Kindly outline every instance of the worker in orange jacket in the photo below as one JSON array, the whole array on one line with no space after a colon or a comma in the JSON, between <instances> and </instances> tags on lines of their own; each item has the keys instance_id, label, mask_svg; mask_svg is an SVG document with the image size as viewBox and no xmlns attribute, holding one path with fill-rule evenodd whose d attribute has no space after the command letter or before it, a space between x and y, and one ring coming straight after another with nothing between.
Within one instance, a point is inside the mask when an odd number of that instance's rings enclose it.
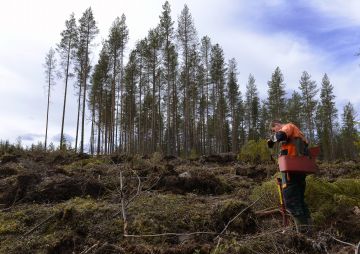
<instances>
[{"instance_id":1,"label":"worker in orange jacket","mask_svg":"<svg viewBox=\"0 0 360 254\"><path fill-rule=\"evenodd\" d=\"M310 213L307 204L305 203L304 196L306 185L306 172L281 172L284 200L286 209L291 213L300 232L306 232L310 230L311 220ZM285 124L278 120L273 120L269 126L273 134L272 138L267 141L268 147L272 148L277 141L281 144L280 155L295 156L309 155L308 146L308 142L303 134L297 126L292 123Z\"/></svg>"}]
</instances>

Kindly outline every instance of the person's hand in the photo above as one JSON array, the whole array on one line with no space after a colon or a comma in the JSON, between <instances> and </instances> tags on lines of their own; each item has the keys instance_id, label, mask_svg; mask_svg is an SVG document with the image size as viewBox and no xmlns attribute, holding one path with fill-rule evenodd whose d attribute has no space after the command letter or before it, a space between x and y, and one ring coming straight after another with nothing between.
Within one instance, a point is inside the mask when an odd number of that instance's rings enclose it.
<instances>
[{"instance_id":1,"label":"person's hand","mask_svg":"<svg viewBox=\"0 0 360 254\"><path fill-rule=\"evenodd\" d=\"M275 143L272 139L268 139L267 142L268 148L273 148L273 147Z\"/></svg>"}]
</instances>

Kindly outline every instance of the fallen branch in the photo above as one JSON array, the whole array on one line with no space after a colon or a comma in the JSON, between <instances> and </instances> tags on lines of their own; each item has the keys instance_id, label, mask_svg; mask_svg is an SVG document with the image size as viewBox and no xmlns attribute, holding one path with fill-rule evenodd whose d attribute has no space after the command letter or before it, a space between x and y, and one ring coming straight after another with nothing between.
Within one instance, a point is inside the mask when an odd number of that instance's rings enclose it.
<instances>
[{"instance_id":1,"label":"fallen branch","mask_svg":"<svg viewBox=\"0 0 360 254\"><path fill-rule=\"evenodd\" d=\"M269 210L267 210L255 211L255 214L259 217L265 216L270 214L281 213L281 211L277 208Z\"/></svg>"},{"instance_id":2,"label":"fallen branch","mask_svg":"<svg viewBox=\"0 0 360 254\"><path fill-rule=\"evenodd\" d=\"M329 236L331 236L329 237L336 241L345 245L351 246L355 248L356 249L358 248L356 247L359 247L354 244L343 241L336 238L332 235L327 233L324 233Z\"/></svg>"},{"instance_id":3,"label":"fallen branch","mask_svg":"<svg viewBox=\"0 0 360 254\"><path fill-rule=\"evenodd\" d=\"M236 219L244 212L257 203L263 196L261 196L252 203L248 206L246 207L242 210L234 217L228 222L224 228L220 233L215 239L217 238L224 233L232 222Z\"/></svg>"},{"instance_id":4,"label":"fallen branch","mask_svg":"<svg viewBox=\"0 0 360 254\"><path fill-rule=\"evenodd\" d=\"M88 253L94 249L98 246L100 242L99 241L87 249L81 252L80 254L84 254Z\"/></svg>"},{"instance_id":5,"label":"fallen branch","mask_svg":"<svg viewBox=\"0 0 360 254\"><path fill-rule=\"evenodd\" d=\"M23 237L24 237L30 234L41 226L49 221L57 215L55 213L53 214L44 220L33 228L24 234Z\"/></svg>"},{"instance_id":6,"label":"fallen branch","mask_svg":"<svg viewBox=\"0 0 360 254\"><path fill-rule=\"evenodd\" d=\"M182 233L166 233L154 234L150 234L132 235L124 235L124 237L131 237L135 238L148 237L152 237L169 236L187 236L203 234L212 235L216 235L219 233L213 232L208 232L204 231L206 232L200 232Z\"/></svg>"}]
</instances>

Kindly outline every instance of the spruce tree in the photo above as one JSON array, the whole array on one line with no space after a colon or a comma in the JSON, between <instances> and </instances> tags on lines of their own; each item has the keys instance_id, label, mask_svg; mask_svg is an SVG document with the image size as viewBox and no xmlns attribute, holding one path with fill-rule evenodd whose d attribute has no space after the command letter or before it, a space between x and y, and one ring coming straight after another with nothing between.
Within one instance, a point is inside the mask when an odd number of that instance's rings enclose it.
<instances>
[{"instance_id":1,"label":"spruce tree","mask_svg":"<svg viewBox=\"0 0 360 254\"><path fill-rule=\"evenodd\" d=\"M261 139L265 139L269 138L269 123L271 120L269 117L267 105L266 101L262 100L260 104L259 124L259 136Z\"/></svg>"},{"instance_id":2,"label":"spruce tree","mask_svg":"<svg viewBox=\"0 0 360 254\"><path fill-rule=\"evenodd\" d=\"M300 109L302 105L301 100L301 95L296 91L294 91L290 99L288 99L287 104L288 108L287 115L287 121L291 122L298 126L301 130L302 124L302 114Z\"/></svg>"},{"instance_id":3,"label":"spruce tree","mask_svg":"<svg viewBox=\"0 0 360 254\"><path fill-rule=\"evenodd\" d=\"M286 115L285 98L285 85L283 82L283 76L279 67L277 67L272 75L271 81L268 81L268 112L271 119L285 120Z\"/></svg>"},{"instance_id":4,"label":"spruce tree","mask_svg":"<svg viewBox=\"0 0 360 254\"><path fill-rule=\"evenodd\" d=\"M319 108L320 112L320 117L322 126L321 131L321 135L319 136L320 142L322 145L321 149L325 160L332 160L334 156L334 143L333 138L335 134L334 131L334 125L336 121L337 117L337 110L335 104L335 96L333 92L333 87L329 80L329 79L326 73L322 80L322 84L320 94L320 104Z\"/></svg>"},{"instance_id":5,"label":"spruce tree","mask_svg":"<svg viewBox=\"0 0 360 254\"><path fill-rule=\"evenodd\" d=\"M239 100L240 94L239 86L237 78L238 73L237 72L237 65L236 60L233 58L229 61L228 68L227 84L228 90L228 96L230 113L231 121L231 144L232 152L234 153L238 153L239 149L239 144L238 140L239 134L239 117L237 113L238 109Z\"/></svg>"},{"instance_id":6,"label":"spruce tree","mask_svg":"<svg viewBox=\"0 0 360 254\"><path fill-rule=\"evenodd\" d=\"M248 82L246 86L245 103L245 114L246 124L247 130L248 140L257 140L259 137L258 128L259 120L260 100L259 98L254 76L250 73L248 80Z\"/></svg>"},{"instance_id":7,"label":"spruce tree","mask_svg":"<svg viewBox=\"0 0 360 254\"><path fill-rule=\"evenodd\" d=\"M342 127L341 131L342 141L342 145L344 156L346 160L350 160L357 159L359 156L359 149L355 146L356 142L359 142L359 135L358 131L356 127L356 112L352 104L349 101L349 103L345 105L343 109L342 120Z\"/></svg>"},{"instance_id":8,"label":"spruce tree","mask_svg":"<svg viewBox=\"0 0 360 254\"><path fill-rule=\"evenodd\" d=\"M304 71L300 79L300 84L299 88L301 92L301 105L302 103L301 111L303 114L303 120L305 124L303 129L310 142L311 143L315 141L314 128L315 115L314 114L316 109L317 103L317 99L316 101L315 97L318 92L317 86L315 81L311 80L311 76L305 71Z\"/></svg>"}]
</instances>

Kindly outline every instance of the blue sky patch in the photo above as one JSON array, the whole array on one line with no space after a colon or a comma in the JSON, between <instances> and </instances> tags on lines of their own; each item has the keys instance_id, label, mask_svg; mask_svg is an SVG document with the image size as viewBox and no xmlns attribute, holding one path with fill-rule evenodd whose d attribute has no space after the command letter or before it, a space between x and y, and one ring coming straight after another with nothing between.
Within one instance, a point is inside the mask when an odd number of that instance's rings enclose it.
<instances>
[{"instance_id":1,"label":"blue sky patch","mask_svg":"<svg viewBox=\"0 0 360 254\"><path fill-rule=\"evenodd\" d=\"M251 28L266 34L283 33L292 34L307 41L311 48L328 53L333 56L335 64L347 61L353 61L357 52L359 52L360 36L360 26L347 25L345 20L325 14L317 9L307 5L305 1L298 1L287 1L279 5L262 7L257 8L257 15L253 15L252 10L246 14Z\"/></svg>"}]
</instances>

